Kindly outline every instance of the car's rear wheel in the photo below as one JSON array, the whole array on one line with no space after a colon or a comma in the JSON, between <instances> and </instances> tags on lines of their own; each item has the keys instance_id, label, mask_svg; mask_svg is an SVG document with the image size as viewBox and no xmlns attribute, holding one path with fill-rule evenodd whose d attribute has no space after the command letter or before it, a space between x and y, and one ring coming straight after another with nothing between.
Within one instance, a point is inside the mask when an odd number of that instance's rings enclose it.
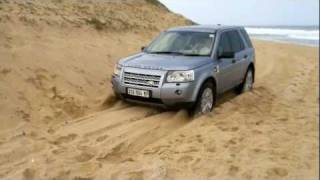
<instances>
[{"instance_id":1,"label":"car's rear wheel","mask_svg":"<svg viewBox=\"0 0 320 180\"><path fill-rule=\"evenodd\" d=\"M215 102L215 89L213 83L210 81L209 81L205 83L201 88L198 95L197 100L192 110L193 115L197 116L205 114L211 112L214 106Z\"/></svg>"},{"instance_id":2,"label":"car's rear wheel","mask_svg":"<svg viewBox=\"0 0 320 180\"><path fill-rule=\"evenodd\" d=\"M252 68L249 68L247 71L246 75L242 83L237 87L237 91L239 94L242 93L252 90L254 81L254 76Z\"/></svg>"}]
</instances>

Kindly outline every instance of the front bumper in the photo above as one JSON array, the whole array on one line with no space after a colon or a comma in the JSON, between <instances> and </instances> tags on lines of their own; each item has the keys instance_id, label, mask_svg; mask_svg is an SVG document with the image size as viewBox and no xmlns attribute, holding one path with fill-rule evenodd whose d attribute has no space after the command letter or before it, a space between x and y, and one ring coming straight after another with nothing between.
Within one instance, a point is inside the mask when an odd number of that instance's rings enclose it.
<instances>
[{"instance_id":1,"label":"front bumper","mask_svg":"<svg viewBox=\"0 0 320 180\"><path fill-rule=\"evenodd\" d=\"M162 82L158 88L137 86L133 85L128 85L121 82L121 77L117 76L113 76L111 81L114 92L125 100L132 102L144 104L151 104L163 106L171 108L191 107L196 100L197 94L195 91L195 86L196 88L195 82L177 83L166 83ZM152 97L148 98L143 98L135 97L128 95L126 91L128 87L137 89L150 90Z\"/></svg>"}]
</instances>

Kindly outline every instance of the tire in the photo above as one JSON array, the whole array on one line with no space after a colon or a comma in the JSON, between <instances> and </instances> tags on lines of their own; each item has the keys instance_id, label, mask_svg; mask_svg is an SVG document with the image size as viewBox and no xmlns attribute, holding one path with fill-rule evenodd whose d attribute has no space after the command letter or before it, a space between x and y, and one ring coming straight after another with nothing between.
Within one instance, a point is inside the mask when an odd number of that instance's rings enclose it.
<instances>
[{"instance_id":1,"label":"tire","mask_svg":"<svg viewBox=\"0 0 320 180\"><path fill-rule=\"evenodd\" d=\"M236 88L236 92L239 94L249 91L251 91L253 89L253 85L254 81L253 83L254 74L253 70L250 66L247 71L244 79L242 83L237 87Z\"/></svg>"},{"instance_id":2,"label":"tire","mask_svg":"<svg viewBox=\"0 0 320 180\"><path fill-rule=\"evenodd\" d=\"M191 110L191 114L194 116L199 116L205 114L206 114L212 111L215 104L216 98L215 86L214 85L211 81L206 81L202 86L199 91L197 99L194 105Z\"/></svg>"}]
</instances>

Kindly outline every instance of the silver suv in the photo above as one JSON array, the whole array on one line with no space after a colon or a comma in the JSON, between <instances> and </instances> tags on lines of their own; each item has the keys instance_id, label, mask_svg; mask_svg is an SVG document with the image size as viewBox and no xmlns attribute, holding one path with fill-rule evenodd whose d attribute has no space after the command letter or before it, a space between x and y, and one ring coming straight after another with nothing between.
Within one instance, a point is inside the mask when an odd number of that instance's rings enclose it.
<instances>
[{"instance_id":1,"label":"silver suv","mask_svg":"<svg viewBox=\"0 0 320 180\"><path fill-rule=\"evenodd\" d=\"M255 51L250 40L248 35L243 27L223 26L218 25L216 26L190 26L173 28L161 33L150 45L142 49L141 53L122 59L116 64L112 78L113 89L116 95L127 101L146 104L153 104L174 108L186 107L196 114L203 114L212 111L217 95L234 88L240 93L246 91L251 90L253 86L255 73Z\"/></svg>"}]
</instances>

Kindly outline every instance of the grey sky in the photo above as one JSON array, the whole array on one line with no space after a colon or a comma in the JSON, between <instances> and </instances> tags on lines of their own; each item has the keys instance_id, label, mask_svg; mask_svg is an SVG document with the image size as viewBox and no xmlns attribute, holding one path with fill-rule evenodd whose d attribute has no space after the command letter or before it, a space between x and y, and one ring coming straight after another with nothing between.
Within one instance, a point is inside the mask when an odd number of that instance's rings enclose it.
<instances>
[{"instance_id":1,"label":"grey sky","mask_svg":"<svg viewBox=\"0 0 320 180\"><path fill-rule=\"evenodd\" d=\"M201 24L222 24L245 25L319 25L319 0L159 0L163 3L171 10L177 13L181 14L190 19Z\"/></svg>"}]
</instances>

